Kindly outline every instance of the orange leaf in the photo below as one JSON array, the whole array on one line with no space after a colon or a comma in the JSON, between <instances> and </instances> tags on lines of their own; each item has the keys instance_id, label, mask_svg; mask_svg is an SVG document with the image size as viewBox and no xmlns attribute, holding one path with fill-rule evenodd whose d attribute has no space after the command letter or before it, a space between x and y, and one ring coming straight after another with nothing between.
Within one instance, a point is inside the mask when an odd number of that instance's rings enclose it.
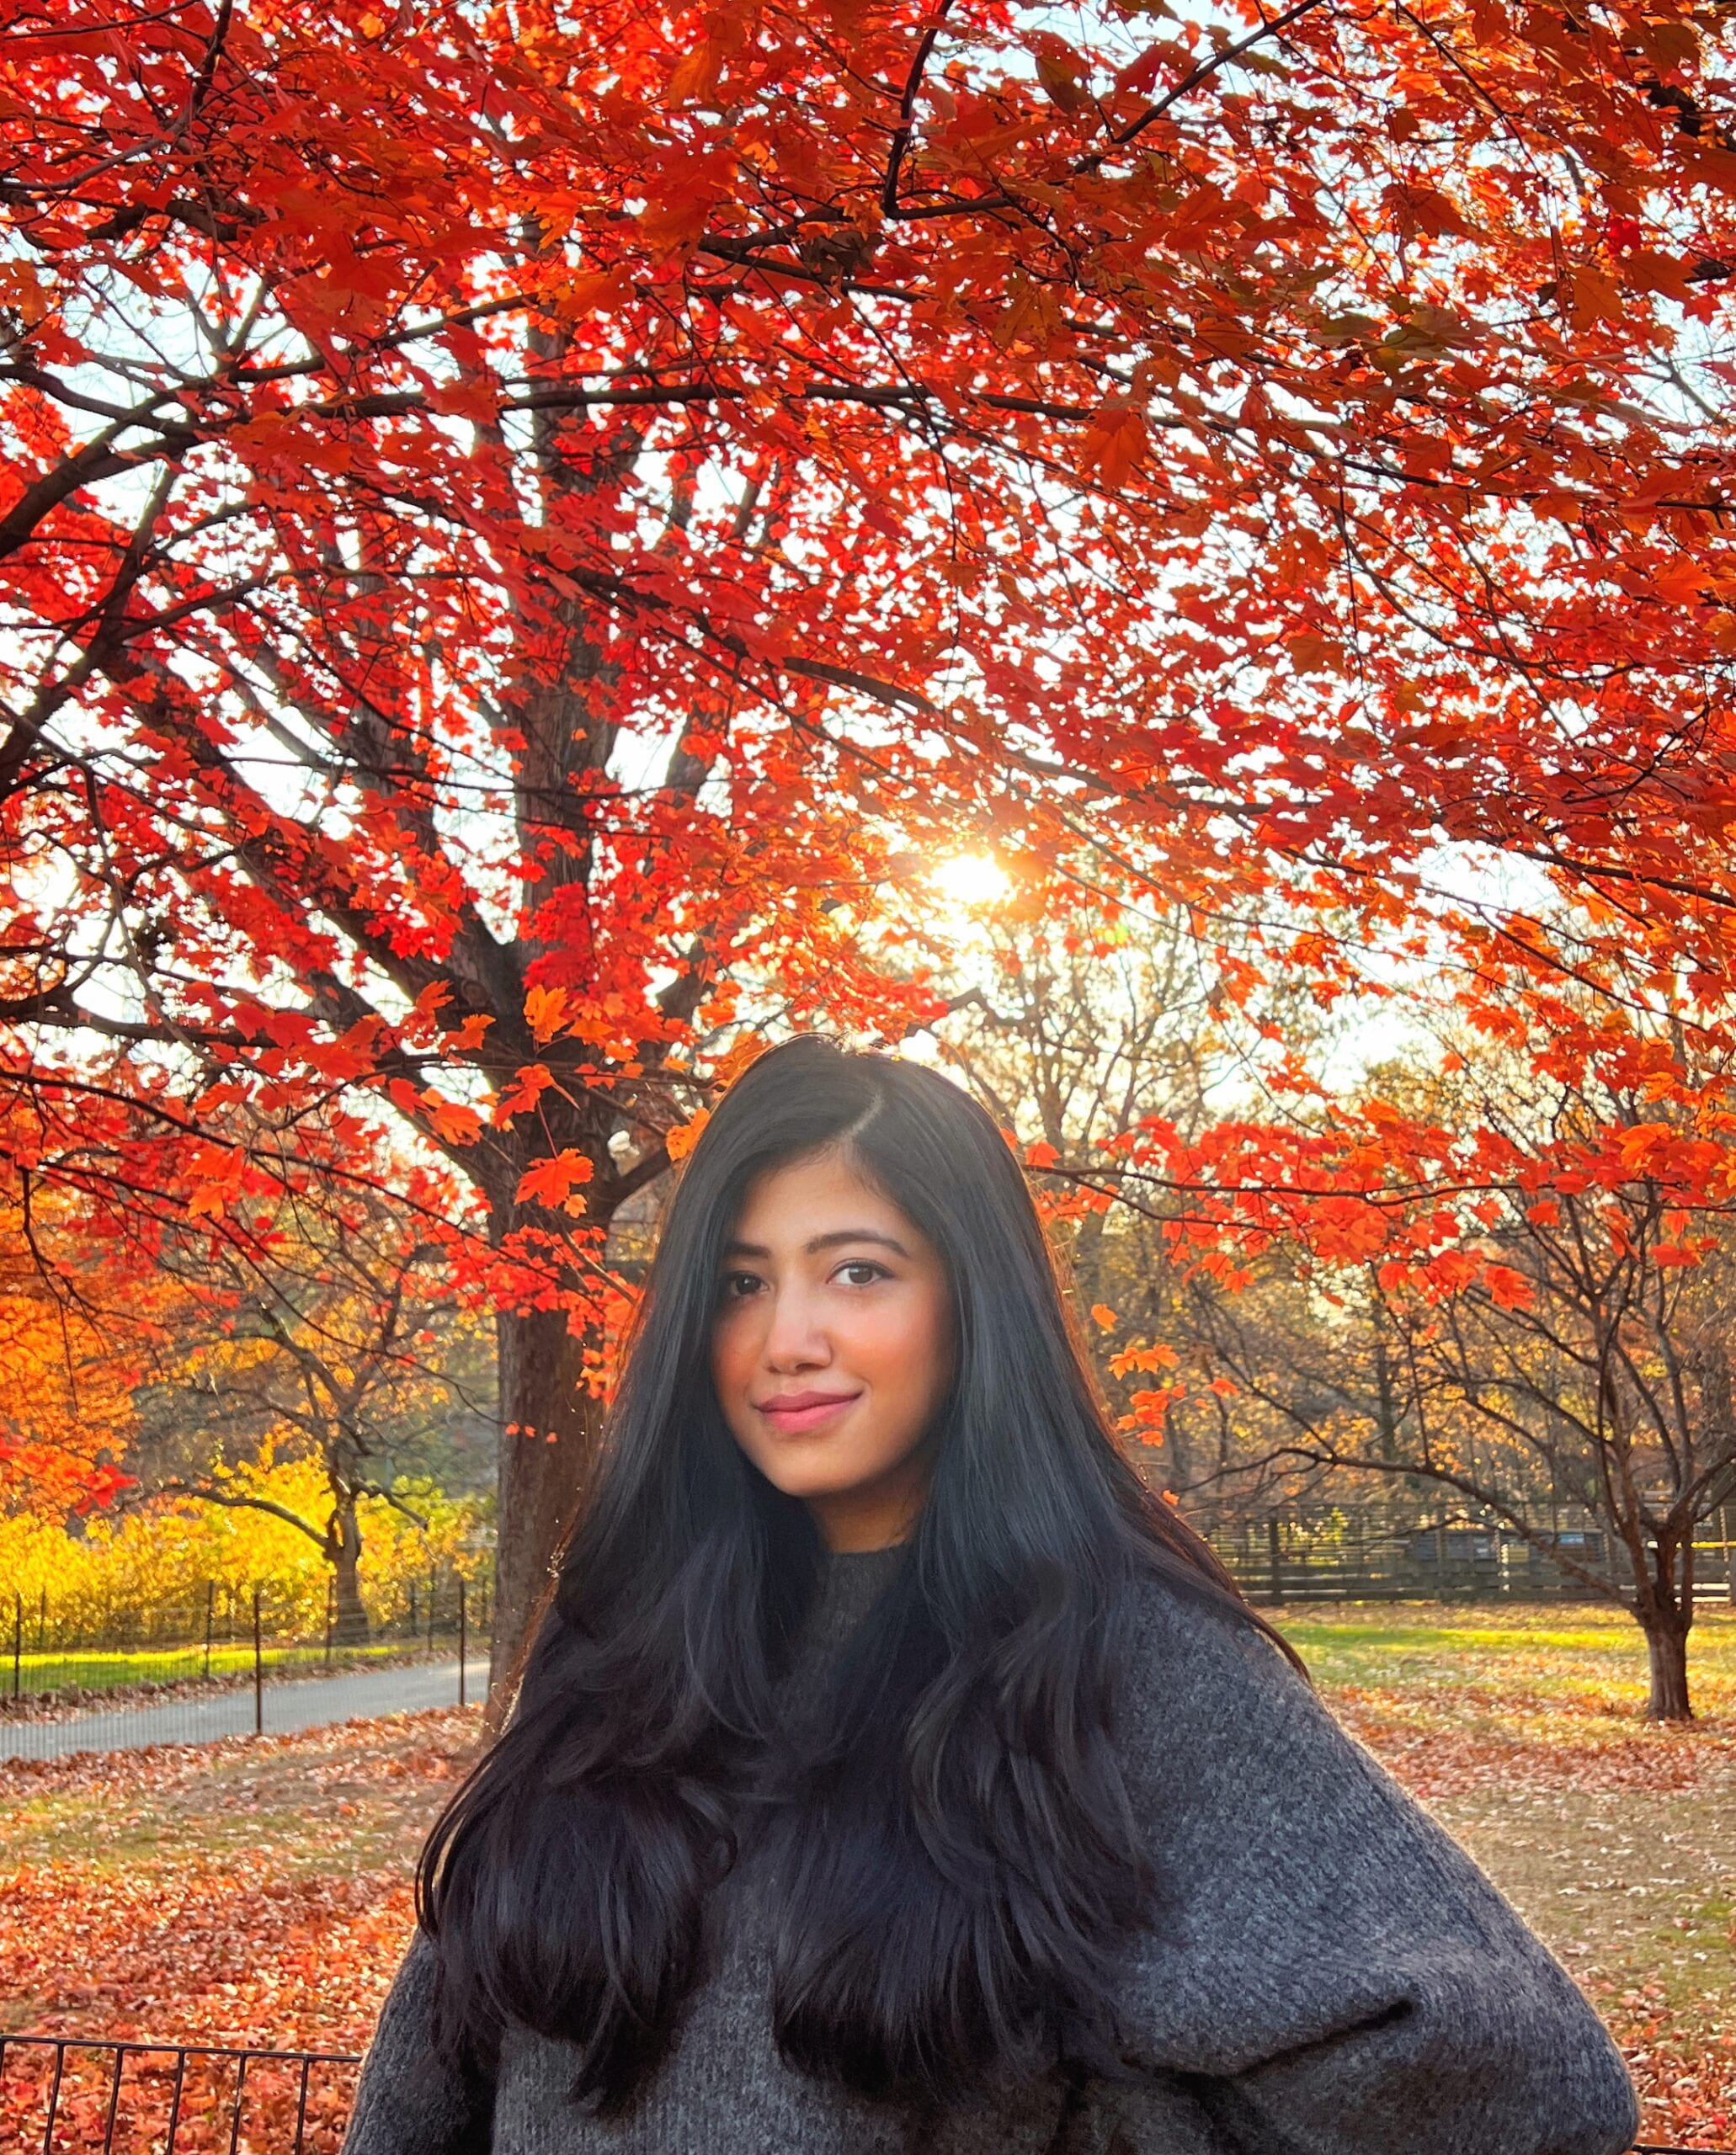
<instances>
[{"instance_id":1,"label":"orange leaf","mask_svg":"<svg viewBox=\"0 0 1736 2155\"><path fill-rule=\"evenodd\" d=\"M474 1142L481 1133L482 1126L480 1116L471 1107L451 1100L434 1088L428 1088L419 1097L431 1129L445 1143L463 1146Z\"/></svg>"},{"instance_id":2,"label":"orange leaf","mask_svg":"<svg viewBox=\"0 0 1736 2155\"><path fill-rule=\"evenodd\" d=\"M1148 439L1145 418L1140 412L1126 406L1103 409L1084 439L1077 463L1081 476L1095 476L1106 488L1118 488L1136 471L1148 450Z\"/></svg>"},{"instance_id":3,"label":"orange leaf","mask_svg":"<svg viewBox=\"0 0 1736 2155\"><path fill-rule=\"evenodd\" d=\"M591 1180L594 1164L585 1156L570 1148L535 1163L521 1175L515 1194L517 1203L534 1202L552 1210L570 1206L573 1185Z\"/></svg>"},{"instance_id":4,"label":"orange leaf","mask_svg":"<svg viewBox=\"0 0 1736 2155\"><path fill-rule=\"evenodd\" d=\"M720 45L711 38L702 38L679 61L669 78L667 95L671 104L683 104L705 96L716 87L724 57Z\"/></svg>"},{"instance_id":5,"label":"orange leaf","mask_svg":"<svg viewBox=\"0 0 1736 2155\"><path fill-rule=\"evenodd\" d=\"M562 987L547 988L535 986L527 991L525 1000L525 1014L536 1045L546 1046L561 1029L566 1017L569 993Z\"/></svg>"},{"instance_id":6,"label":"orange leaf","mask_svg":"<svg viewBox=\"0 0 1736 2155\"><path fill-rule=\"evenodd\" d=\"M665 1147L671 1161L678 1162L687 1156L697 1142L709 1119L710 1110L700 1109L688 1123L673 1127L665 1136Z\"/></svg>"}]
</instances>

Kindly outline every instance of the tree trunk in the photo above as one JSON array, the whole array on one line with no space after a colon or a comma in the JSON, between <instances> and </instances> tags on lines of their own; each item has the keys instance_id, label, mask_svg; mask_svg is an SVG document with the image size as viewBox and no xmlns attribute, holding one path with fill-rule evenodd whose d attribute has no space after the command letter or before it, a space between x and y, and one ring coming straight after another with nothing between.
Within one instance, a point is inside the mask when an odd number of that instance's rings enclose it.
<instances>
[{"instance_id":1,"label":"tree trunk","mask_svg":"<svg viewBox=\"0 0 1736 2155\"><path fill-rule=\"evenodd\" d=\"M1692 1719L1686 1654L1689 1624L1673 1612L1641 1613L1640 1618L1647 1642L1651 1682L1647 1717L1654 1721L1684 1721Z\"/></svg>"},{"instance_id":2,"label":"tree trunk","mask_svg":"<svg viewBox=\"0 0 1736 2155\"><path fill-rule=\"evenodd\" d=\"M359 1587L359 1565L363 1543L354 1504L333 1513L328 1532L334 1578L334 1615L333 1637L334 1645L350 1646L367 1644L370 1626Z\"/></svg>"},{"instance_id":3,"label":"tree trunk","mask_svg":"<svg viewBox=\"0 0 1736 2155\"><path fill-rule=\"evenodd\" d=\"M1373 1338L1377 1395L1377 1445L1379 1457L1387 1461L1398 1459L1398 1416L1383 1317L1384 1307L1377 1282L1369 1306Z\"/></svg>"},{"instance_id":4,"label":"tree trunk","mask_svg":"<svg viewBox=\"0 0 1736 2155\"><path fill-rule=\"evenodd\" d=\"M604 1403L583 1386L583 1341L570 1333L565 1311L501 1313L498 1318L501 1433L498 1467L498 1538L487 1728L498 1729L510 1703L521 1656L553 1579L559 1550L571 1525L595 1450Z\"/></svg>"}]
</instances>

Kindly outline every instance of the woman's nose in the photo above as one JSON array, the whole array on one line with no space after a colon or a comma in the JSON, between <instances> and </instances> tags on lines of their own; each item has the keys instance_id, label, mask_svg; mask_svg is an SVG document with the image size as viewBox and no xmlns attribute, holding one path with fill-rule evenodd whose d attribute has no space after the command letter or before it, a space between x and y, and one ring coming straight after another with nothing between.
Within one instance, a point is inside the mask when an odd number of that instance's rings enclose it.
<instances>
[{"instance_id":1,"label":"woman's nose","mask_svg":"<svg viewBox=\"0 0 1736 2155\"><path fill-rule=\"evenodd\" d=\"M830 1360L830 1346L811 1297L801 1292L779 1294L775 1298L764 1348L765 1360L769 1366L780 1369L814 1366Z\"/></svg>"}]
</instances>

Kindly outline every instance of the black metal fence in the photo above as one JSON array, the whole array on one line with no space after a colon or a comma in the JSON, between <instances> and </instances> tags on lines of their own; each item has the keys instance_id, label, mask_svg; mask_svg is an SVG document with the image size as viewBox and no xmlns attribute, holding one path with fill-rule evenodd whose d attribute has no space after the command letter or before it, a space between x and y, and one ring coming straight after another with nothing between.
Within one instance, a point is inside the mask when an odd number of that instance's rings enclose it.
<instances>
[{"instance_id":1,"label":"black metal fence","mask_svg":"<svg viewBox=\"0 0 1736 2155\"><path fill-rule=\"evenodd\" d=\"M1207 1539L1249 1597L1266 1603L1353 1600L1588 1600L1598 1596L1551 1553L1624 1581L1627 1553L1595 1519L1558 1508L1531 1521L1529 1538L1494 1517L1453 1512L1422 1519L1387 1507L1345 1505L1204 1526ZM1736 1606L1736 1504L1707 1522L1696 1544L1696 1576L1701 1599L1727 1598Z\"/></svg>"},{"instance_id":2,"label":"black metal fence","mask_svg":"<svg viewBox=\"0 0 1736 2155\"><path fill-rule=\"evenodd\" d=\"M0 2147L36 2155L338 2155L352 2105L359 2057L354 2054L17 2035L0 2037Z\"/></svg>"},{"instance_id":3,"label":"black metal fence","mask_svg":"<svg viewBox=\"0 0 1736 2155\"><path fill-rule=\"evenodd\" d=\"M40 1597L34 1606L17 1590L0 1600L0 1757L47 1757L77 1748L103 1749L144 1742L195 1742L381 1712L479 1700L488 1652L489 1593L486 1581L475 1588L460 1574L432 1572L409 1591L392 1621L368 1625L365 1638L340 1639L333 1599L328 1594L322 1620L306 1625L305 1594L263 1586L237 1591L210 1587L193 1603L58 1617Z\"/></svg>"},{"instance_id":4,"label":"black metal fence","mask_svg":"<svg viewBox=\"0 0 1736 2155\"><path fill-rule=\"evenodd\" d=\"M317 1665L327 1668L432 1651L457 1633L462 1604L471 1631L486 1634L491 1615L487 1567L472 1584L455 1570L435 1568L396 1589L389 1611L365 1611L362 1636L347 1636L332 1583L326 1583L323 1609L304 1580L265 1581L250 1586L211 1581L183 1597L151 1603L53 1602L45 1587L31 1594L0 1583L0 1699L49 1695L87 1703L93 1694L188 1680L210 1681L250 1674L256 1638L274 1671Z\"/></svg>"},{"instance_id":5,"label":"black metal fence","mask_svg":"<svg viewBox=\"0 0 1736 2155\"><path fill-rule=\"evenodd\" d=\"M0 2036L0 2147L38 2155L338 2155L352 2107L359 2057L354 2053L171 2045L67 2037ZM1632 2155L1717 2155L1717 2152L1643 2143Z\"/></svg>"}]
</instances>

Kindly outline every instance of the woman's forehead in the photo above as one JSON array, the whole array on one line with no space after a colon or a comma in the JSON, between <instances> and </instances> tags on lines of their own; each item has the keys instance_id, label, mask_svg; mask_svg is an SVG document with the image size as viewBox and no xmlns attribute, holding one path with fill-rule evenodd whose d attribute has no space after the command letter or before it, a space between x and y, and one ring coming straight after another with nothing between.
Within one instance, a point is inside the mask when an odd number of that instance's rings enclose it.
<instances>
[{"instance_id":1,"label":"woman's forehead","mask_svg":"<svg viewBox=\"0 0 1736 2155\"><path fill-rule=\"evenodd\" d=\"M730 1248L775 1242L781 1248L832 1247L856 1232L869 1239L893 1240L909 1250L925 1243L922 1233L892 1200L840 1153L835 1151L782 1163L764 1171L749 1184L731 1228Z\"/></svg>"}]
</instances>

